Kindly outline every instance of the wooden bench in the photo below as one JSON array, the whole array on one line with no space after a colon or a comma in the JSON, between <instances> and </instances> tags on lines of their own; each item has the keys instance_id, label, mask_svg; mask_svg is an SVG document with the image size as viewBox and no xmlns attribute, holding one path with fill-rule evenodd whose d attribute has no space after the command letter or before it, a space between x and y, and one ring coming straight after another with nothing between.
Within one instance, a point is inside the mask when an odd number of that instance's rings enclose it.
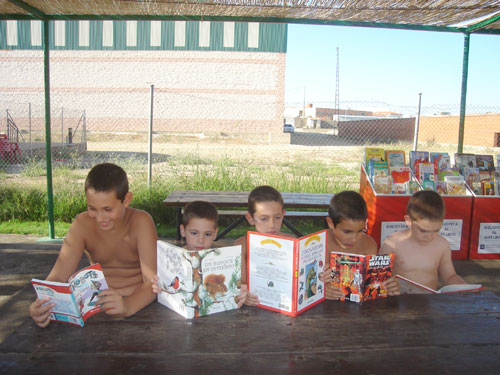
<instances>
[{"instance_id":1,"label":"wooden bench","mask_svg":"<svg viewBox=\"0 0 500 375\"><path fill-rule=\"evenodd\" d=\"M181 240L180 229L180 225L182 221L182 208L188 203L197 200L201 200L213 203L218 209L219 216L230 216L238 218L217 235L216 241L222 238L233 229L245 221L245 215L248 203L248 196L249 192L225 191L176 190L171 192L163 202L165 206L176 207L176 222L177 230L176 239ZM292 193L282 192L286 213L283 223L286 226L296 235L300 237L303 235L288 219L292 217L297 218L326 218L330 201L333 195L324 193ZM323 211L295 211L292 209L320 209ZM241 206L241 210L233 209Z\"/></svg>"}]
</instances>

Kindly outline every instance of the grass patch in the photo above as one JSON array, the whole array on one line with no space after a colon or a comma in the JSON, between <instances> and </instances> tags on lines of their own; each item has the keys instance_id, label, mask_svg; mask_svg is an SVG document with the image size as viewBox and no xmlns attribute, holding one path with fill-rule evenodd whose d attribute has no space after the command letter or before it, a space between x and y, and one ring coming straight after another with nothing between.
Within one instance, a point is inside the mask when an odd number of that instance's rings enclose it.
<instances>
[{"instance_id":1,"label":"grass patch","mask_svg":"<svg viewBox=\"0 0 500 375\"><path fill-rule=\"evenodd\" d=\"M0 222L0 233L17 234L30 234L40 236L47 236L49 228L49 224L48 221L32 221L12 220ZM54 223L55 229L55 237L64 237L69 229L70 223L57 221Z\"/></svg>"}]
</instances>

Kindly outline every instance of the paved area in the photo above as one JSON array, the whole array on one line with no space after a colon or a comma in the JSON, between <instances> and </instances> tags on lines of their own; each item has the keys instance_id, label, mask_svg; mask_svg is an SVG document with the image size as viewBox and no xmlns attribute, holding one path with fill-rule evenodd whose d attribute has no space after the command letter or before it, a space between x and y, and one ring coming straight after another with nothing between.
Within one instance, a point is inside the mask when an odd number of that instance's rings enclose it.
<instances>
[{"instance_id":1,"label":"paved area","mask_svg":"<svg viewBox=\"0 0 500 375\"><path fill-rule=\"evenodd\" d=\"M58 252L62 241L53 241L33 236L0 234L0 343L19 325L29 316L28 311L29 304L34 300L34 292L30 283L31 278L45 278L57 258ZM458 274L462 276L467 282L481 284L500 297L500 260L455 260L454 264ZM81 262L81 268L87 264L85 259ZM229 243L222 243L219 245L226 245Z\"/></svg>"}]
</instances>

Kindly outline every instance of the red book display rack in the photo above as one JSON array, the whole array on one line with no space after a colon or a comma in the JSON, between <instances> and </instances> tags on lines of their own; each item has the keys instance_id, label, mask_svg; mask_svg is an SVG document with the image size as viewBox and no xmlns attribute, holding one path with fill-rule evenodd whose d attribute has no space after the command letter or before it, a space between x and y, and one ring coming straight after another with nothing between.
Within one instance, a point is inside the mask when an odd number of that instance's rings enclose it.
<instances>
[{"instance_id":1,"label":"red book display rack","mask_svg":"<svg viewBox=\"0 0 500 375\"><path fill-rule=\"evenodd\" d=\"M374 238L380 248L381 244L385 238L393 232L405 229L404 217L409 199L412 195L394 194L377 194L366 173L364 165L361 165L360 188L360 193L364 198L367 204L368 212L368 216L367 233ZM446 216L440 234L447 238L450 243L453 259L467 259L469 248L469 239L471 220L473 195L472 194L464 196L457 196L443 195L446 209Z\"/></svg>"},{"instance_id":2,"label":"red book display rack","mask_svg":"<svg viewBox=\"0 0 500 375\"><path fill-rule=\"evenodd\" d=\"M470 239L469 258L474 259L500 259L500 196L495 196L475 195L472 208L472 213Z\"/></svg>"}]
</instances>

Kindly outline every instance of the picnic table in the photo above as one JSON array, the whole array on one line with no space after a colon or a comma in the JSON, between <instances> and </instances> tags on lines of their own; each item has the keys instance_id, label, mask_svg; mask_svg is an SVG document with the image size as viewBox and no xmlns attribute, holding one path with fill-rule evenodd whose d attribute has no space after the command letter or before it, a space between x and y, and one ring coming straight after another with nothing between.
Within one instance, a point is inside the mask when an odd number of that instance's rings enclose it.
<instances>
[{"instance_id":1,"label":"picnic table","mask_svg":"<svg viewBox=\"0 0 500 375\"><path fill-rule=\"evenodd\" d=\"M83 328L62 323L52 323L45 329L38 328L29 318L0 345L0 372L12 374L89 374L96 373L125 374L129 373L198 375L203 374L405 374L495 374L500 367L500 298L489 291L426 295L403 295L358 304L350 302L325 301L294 318L257 307L244 306L240 309L188 320L155 302L129 319L114 320L101 313L91 317Z\"/></svg>"},{"instance_id":2,"label":"picnic table","mask_svg":"<svg viewBox=\"0 0 500 375\"><path fill-rule=\"evenodd\" d=\"M198 200L210 202L214 204L219 210L219 216L234 216L238 218L222 231L218 235L216 240L222 238L229 232L244 221L248 203L248 196L249 192L235 191L211 191L189 190L173 190L166 198L163 202L164 206L176 207L176 225L177 229L176 236L177 240L181 240L180 225L182 221L182 209L187 203ZM287 211L283 223L286 226L295 234L300 237L304 235L287 219L291 217L326 217L328 208L333 194L321 193L295 193L286 192L281 193L283 197L285 210L292 209L321 209L323 212L313 211ZM220 210L220 208L239 208L239 210Z\"/></svg>"}]
</instances>

